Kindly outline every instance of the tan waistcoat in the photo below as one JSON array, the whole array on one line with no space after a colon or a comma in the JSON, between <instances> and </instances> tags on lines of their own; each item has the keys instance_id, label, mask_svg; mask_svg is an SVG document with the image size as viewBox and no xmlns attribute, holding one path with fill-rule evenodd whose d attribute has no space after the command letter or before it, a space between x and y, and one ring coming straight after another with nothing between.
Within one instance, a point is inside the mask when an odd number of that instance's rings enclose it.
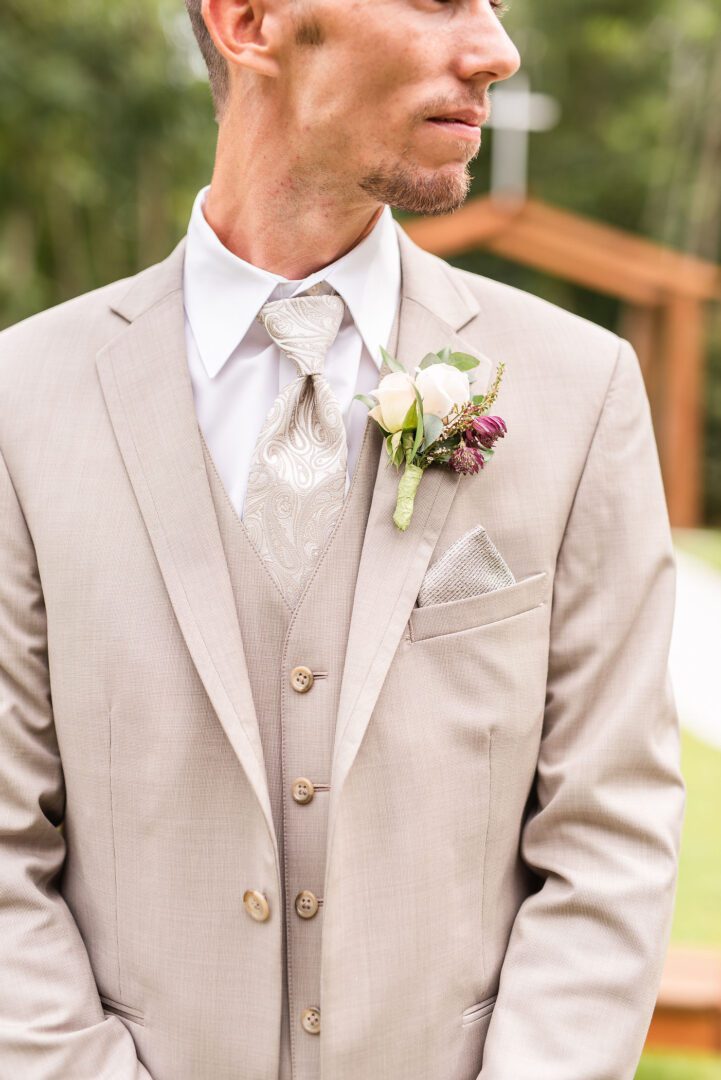
<instances>
[{"instance_id":1,"label":"tan waistcoat","mask_svg":"<svg viewBox=\"0 0 721 1080\"><path fill-rule=\"evenodd\" d=\"M204 457L235 600L259 725L274 821L283 869L283 905L285 958L279 1080L320 1080L320 1039L302 1025L303 1010L314 1007L320 1014L320 966L329 783L339 696L360 555L383 441L381 430L369 420L341 516L295 609L289 607L261 560L224 487L202 434ZM296 689L287 674L300 665L313 671L313 682L309 690ZM393 353L397 344L397 316L388 348ZM304 802L308 789L303 780L312 782L313 797Z\"/></svg>"}]
</instances>

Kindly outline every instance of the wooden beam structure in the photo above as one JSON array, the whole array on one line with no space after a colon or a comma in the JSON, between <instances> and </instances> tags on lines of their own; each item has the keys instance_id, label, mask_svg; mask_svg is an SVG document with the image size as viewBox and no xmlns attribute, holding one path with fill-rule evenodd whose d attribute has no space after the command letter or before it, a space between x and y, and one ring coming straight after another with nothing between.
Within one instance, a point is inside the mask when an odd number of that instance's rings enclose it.
<instances>
[{"instance_id":1,"label":"wooden beam structure","mask_svg":"<svg viewBox=\"0 0 721 1080\"><path fill-rule=\"evenodd\" d=\"M531 199L522 202L485 197L473 199L451 215L404 219L401 224L416 243L444 258L480 249L618 299L625 305L620 333L629 338L638 354L651 403L671 521L677 526L695 526L701 522L702 492L701 476L703 417L703 382L705 351L705 306L721 297L721 269L714 264L690 257L629 233Z\"/></svg>"},{"instance_id":2,"label":"wooden beam structure","mask_svg":"<svg viewBox=\"0 0 721 1080\"><path fill-rule=\"evenodd\" d=\"M690 1050L721 1055L721 954L710 950L677 947L670 950L666 962L656 1006L646 1041L646 1048L652 1050Z\"/></svg>"}]
</instances>

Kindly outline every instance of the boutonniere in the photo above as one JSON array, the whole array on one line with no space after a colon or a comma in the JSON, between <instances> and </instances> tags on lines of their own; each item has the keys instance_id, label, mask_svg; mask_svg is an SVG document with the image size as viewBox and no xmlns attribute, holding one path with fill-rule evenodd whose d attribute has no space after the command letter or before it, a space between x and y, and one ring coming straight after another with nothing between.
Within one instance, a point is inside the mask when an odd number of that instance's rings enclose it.
<instances>
[{"instance_id":1,"label":"boutonniere","mask_svg":"<svg viewBox=\"0 0 721 1080\"><path fill-rule=\"evenodd\" d=\"M354 395L369 408L369 416L379 424L385 435L385 447L392 464L405 467L399 482L397 500L393 521L400 530L407 530L412 517L415 495L425 470L434 464L468 475L478 473L493 456L495 441L506 434L508 428L501 417L487 415L497 397L505 365L500 362L489 392L485 395L472 395L469 373L481 362L471 355L453 351L447 346L437 352L427 354L411 376L400 362L381 347L381 353L391 372L383 378L371 396L362 394Z\"/></svg>"}]
</instances>

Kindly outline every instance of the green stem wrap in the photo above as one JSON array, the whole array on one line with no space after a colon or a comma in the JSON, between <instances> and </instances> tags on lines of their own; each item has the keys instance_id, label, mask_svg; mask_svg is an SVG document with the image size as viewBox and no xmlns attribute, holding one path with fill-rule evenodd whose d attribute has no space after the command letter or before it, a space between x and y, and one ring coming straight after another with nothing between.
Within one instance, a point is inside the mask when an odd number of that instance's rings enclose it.
<instances>
[{"instance_id":1,"label":"green stem wrap","mask_svg":"<svg viewBox=\"0 0 721 1080\"><path fill-rule=\"evenodd\" d=\"M404 532L410 524L413 512L415 495L423 475L424 470L416 465L407 463L399 482L396 507L393 517L394 524Z\"/></svg>"}]
</instances>

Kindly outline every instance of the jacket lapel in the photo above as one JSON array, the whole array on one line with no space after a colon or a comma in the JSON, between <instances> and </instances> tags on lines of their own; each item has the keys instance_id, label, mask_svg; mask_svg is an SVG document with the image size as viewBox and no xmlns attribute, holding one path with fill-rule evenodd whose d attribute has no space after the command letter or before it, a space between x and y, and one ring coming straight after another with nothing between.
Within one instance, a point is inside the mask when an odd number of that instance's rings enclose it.
<instances>
[{"instance_id":1,"label":"jacket lapel","mask_svg":"<svg viewBox=\"0 0 721 1080\"><path fill-rule=\"evenodd\" d=\"M138 275L124 298L112 307L128 324L97 356L97 369L113 429L181 631L212 704L259 801L277 859L278 853L261 742L231 584L207 478L186 356L182 284L184 239L165 261ZM459 476L439 467L428 470L420 484L411 527L403 534L391 523L399 475L381 453L359 567L337 720L329 806L327 875L339 799L457 489ZM419 248L396 222L401 258L401 295L397 357L411 372L426 352L447 346L479 356L481 363L473 378L480 389L487 385L494 365L457 332L479 313L479 304L450 265Z\"/></svg>"},{"instance_id":2,"label":"jacket lapel","mask_svg":"<svg viewBox=\"0 0 721 1080\"><path fill-rule=\"evenodd\" d=\"M207 477L186 355L182 283L184 247L183 240L166 260L137 276L129 293L113 309L130 324L97 355L97 368L110 420L183 637L213 706L262 807L277 859L278 853L258 724L254 707L229 574Z\"/></svg>"},{"instance_id":3,"label":"jacket lapel","mask_svg":"<svg viewBox=\"0 0 721 1080\"><path fill-rule=\"evenodd\" d=\"M360 560L338 710L329 804L326 891L332 851L333 831L343 785L360 746L388 670L412 610L423 577L456 492L460 476L438 466L425 472L417 493L411 526L403 533L392 522L399 475L382 449ZM479 313L479 304L450 265L419 248L396 222L401 254L401 297L397 357L411 374L425 354L447 345L478 357L481 362L473 375L475 393L485 392L494 364L456 331Z\"/></svg>"}]
</instances>

